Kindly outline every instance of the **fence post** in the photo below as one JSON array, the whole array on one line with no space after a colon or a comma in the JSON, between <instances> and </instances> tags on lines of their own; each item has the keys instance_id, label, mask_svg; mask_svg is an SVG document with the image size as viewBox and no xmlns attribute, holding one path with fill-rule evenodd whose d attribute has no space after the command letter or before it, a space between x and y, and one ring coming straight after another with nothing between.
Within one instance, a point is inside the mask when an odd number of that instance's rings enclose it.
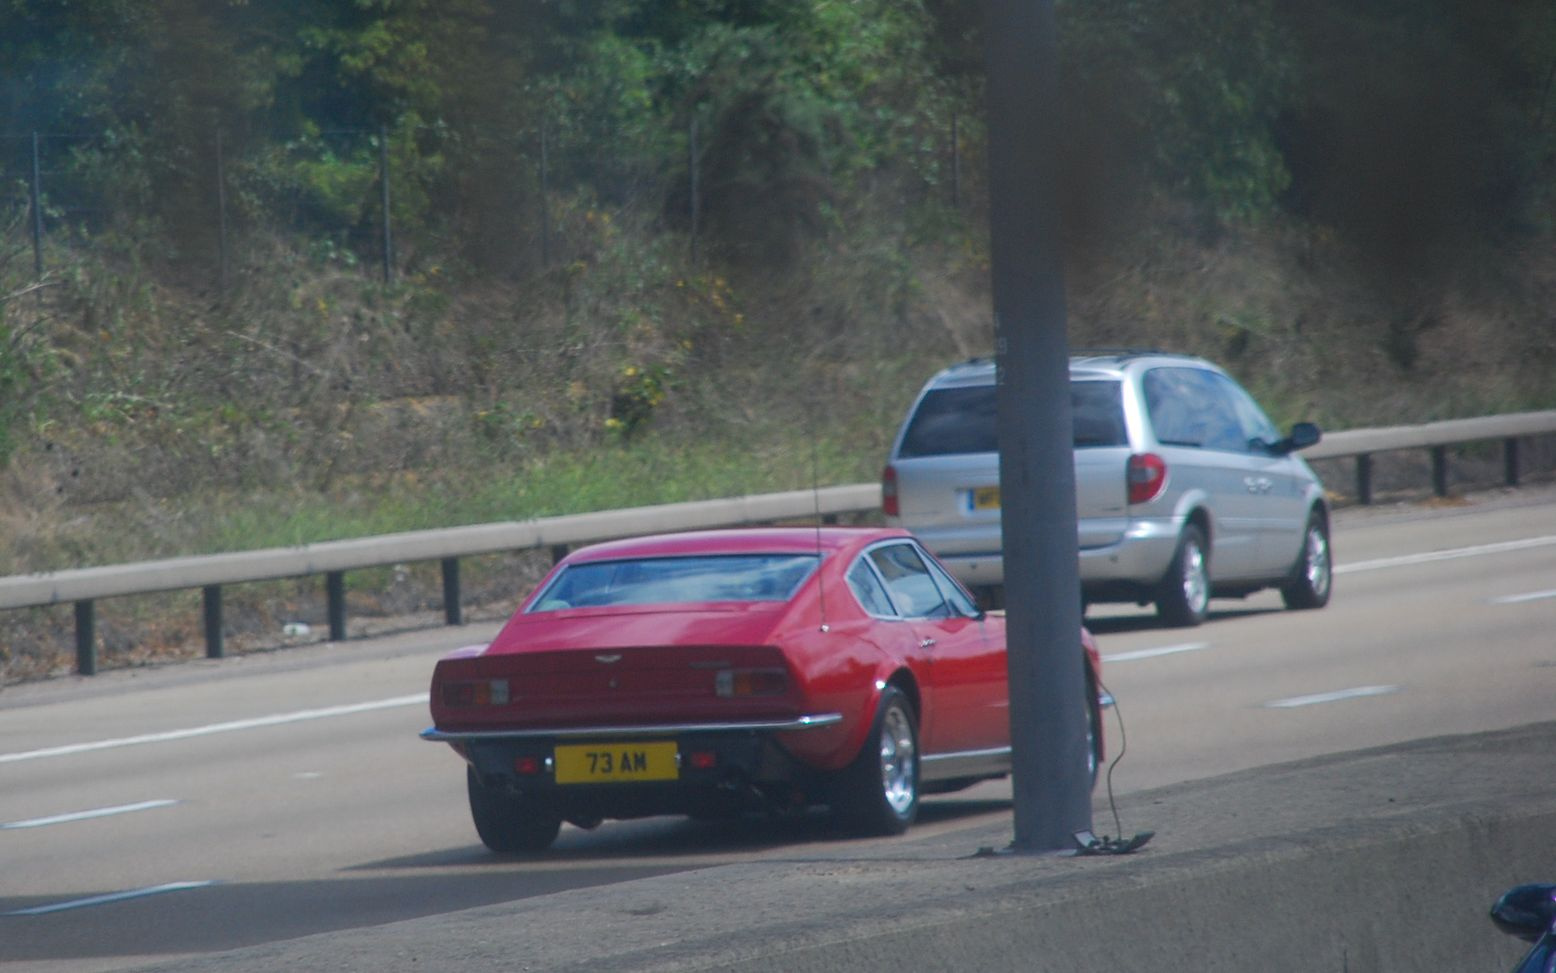
<instances>
[{"instance_id":1,"label":"fence post","mask_svg":"<svg viewBox=\"0 0 1556 973\"><path fill-rule=\"evenodd\" d=\"M382 226L383 280L386 285L392 283L392 241L390 217L390 200L388 138L387 125L381 123L379 132L380 146L379 172Z\"/></svg>"},{"instance_id":2,"label":"fence post","mask_svg":"<svg viewBox=\"0 0 1556 973\"><path fill-rule=\"evenodd\" d=\"M953 209L960 209L960 164L959 141L959 113L953 110L951 118L951 202Z\"/></svg>"},{"instance_id":3,"label":"fence post","mask_svg":"<svg viewBox=\"0 0 1556 973\"><path fill-rule=\"evenodd\" d=\"M690 260L695 267L699 258L700 186L698 130L697 118L694 110L689 125L688 145L689 151L690 237Z\"/></svg>"},{"instance_id":4,"label":"fence post","mask_svg":"<svg viewBox=\"0 0 1556 973\"><path fill-rule=\"evenodd\" d=\"M551 232L549 212L549 130L547 120L542 117L540 135L540 154L539 169L541 224L541 267L544 271L549 267L551 260Z\"/></svg>"},{"instance_id":5,"label":"fence post","mask_svg":"<svg viewBox=\"0 0 1556 973\"><path fill-rule=\"evenodd\" d=\"M40 135L35 129L32 133L32 168L31 191L32 229L35 277L42 277L44 270L42 250L43 221L41 207L41 184Z\"/></svg>"},{"instance_id":6,"label":"fence post","mask_svg":"<svg viewBox=\"0 0 1556 973\"><path fill-rule=\"evenodd\" d=\"M218 126L215 136L216 197L218 212L218 285L220 290L225 291L228 283L227 228L227 214L225 188L223 140L222 130Z\"/></svg>"}]
</instances>

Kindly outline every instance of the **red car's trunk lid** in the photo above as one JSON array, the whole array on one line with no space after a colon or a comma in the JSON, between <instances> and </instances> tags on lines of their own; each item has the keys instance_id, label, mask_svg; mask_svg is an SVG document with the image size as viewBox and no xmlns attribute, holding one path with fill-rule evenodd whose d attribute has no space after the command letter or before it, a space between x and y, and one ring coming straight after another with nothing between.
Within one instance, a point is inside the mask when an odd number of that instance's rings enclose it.
<instances>
[{"instance_id":1,"label":"red car's trunk lid","mask_svg":"<svg viewBox=\"0 0 1556 973\"><path fill-rule=\"evenodd\" d=\"M524 729L638 725L792 716L796 711L794 687L788 684L783 652L762 641L771 635L777 614L771 610L616 611L550 612L515 618L486 652L475 657L444 659L434 673L431 704L435 723L442 729ZM720 673L753 670L784 671L786 692L742 697L719 694ZM485 703L467 702L459 692L444 693L445 684L473 682L481 686Z\"/></svg>"}]
</instances>

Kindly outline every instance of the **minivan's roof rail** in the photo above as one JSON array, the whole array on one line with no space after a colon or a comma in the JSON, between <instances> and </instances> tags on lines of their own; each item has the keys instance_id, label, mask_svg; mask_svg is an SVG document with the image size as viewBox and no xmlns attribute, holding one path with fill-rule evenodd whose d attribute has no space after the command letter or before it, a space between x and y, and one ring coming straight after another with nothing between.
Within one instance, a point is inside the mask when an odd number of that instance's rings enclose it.
<instances>
[{"instance_id":1,"label":"minivan's roof rail","mask_svg":"<svg viewBox=\"0 0 1556 973\"><path fill-rule=\"evenodd\" d=\"M1125 359L1150 356L1161 356L1188 359L1198 359L1194 354L1169 351L1155 348L1108 347L1070 349L1070 358L1106 358ZM950 367L954 369L988 365L997 363L994 355L978 355L966 359Z\"/></svg>"},{"instance_id":2,"label":"minivan's roof rail","mask_svg":"<svg viewBox=\"0 0 1556 973\"><path fill-rule=\"evenodd\" d=\"M1101 348L1084 348L1072 349L1070 353L1072 357L1111 357L1124 358L1154 355L1167 355L1181 357L1193 357L1180 353L1167 351L1155 348L1105 347Z\"/></svg>"}]
</instances>

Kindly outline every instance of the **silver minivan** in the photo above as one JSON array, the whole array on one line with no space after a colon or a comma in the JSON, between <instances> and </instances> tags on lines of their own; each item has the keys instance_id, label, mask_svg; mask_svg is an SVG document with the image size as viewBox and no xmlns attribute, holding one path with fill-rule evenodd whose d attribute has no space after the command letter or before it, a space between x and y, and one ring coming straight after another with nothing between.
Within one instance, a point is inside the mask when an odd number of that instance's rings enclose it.
<instances>
[{"instance_id":1,"label":"silver minivan","mask_svg":"<svg viewBox=\"0 0 1556 973\"><path fill-rule=\"evenodd\" d=\"M1319 441L1320 431L1312 423L1298 423L1283 437L1253 400L1224 370L1201 358L1154 352L1106 352L1073 356L1070 363L1081 585L1086 602L1125 601L1154 605L1166 624L1196 625L1205 619L1211 596L1242 597L1260 589L1278 587L1289 608L1316 608L1328 603L1332 581L1328 505L1321 482L1296 452ZM926 382L900 429L883 475L883 504L887 522L908 528L989 605L1001 603L1003 581L994 361L975 358L944 370Z\"/></svg>"}]
</instances>

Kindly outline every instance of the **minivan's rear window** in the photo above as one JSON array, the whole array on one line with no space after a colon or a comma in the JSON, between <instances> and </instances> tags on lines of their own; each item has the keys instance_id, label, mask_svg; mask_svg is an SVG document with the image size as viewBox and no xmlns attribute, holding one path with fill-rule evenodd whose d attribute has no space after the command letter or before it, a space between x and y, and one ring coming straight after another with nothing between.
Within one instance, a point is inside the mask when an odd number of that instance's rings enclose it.
<instances>
[{"instance_id":1,"label":"minivan's rear window","mask_svg":"<svg viewBox=\"0 0 1556 973\"><path fill-rule=\"evenodd\" d=\"M907 428L897 456L905 458L997 451L997 402L995 385L932 389L922 399ZM1075 448L1082 448L1126 445L1126 438L1121 401L1121 386L1117 381L1102 379L1072 381L1071 392Z\"/></svg>"}]
</instances>

